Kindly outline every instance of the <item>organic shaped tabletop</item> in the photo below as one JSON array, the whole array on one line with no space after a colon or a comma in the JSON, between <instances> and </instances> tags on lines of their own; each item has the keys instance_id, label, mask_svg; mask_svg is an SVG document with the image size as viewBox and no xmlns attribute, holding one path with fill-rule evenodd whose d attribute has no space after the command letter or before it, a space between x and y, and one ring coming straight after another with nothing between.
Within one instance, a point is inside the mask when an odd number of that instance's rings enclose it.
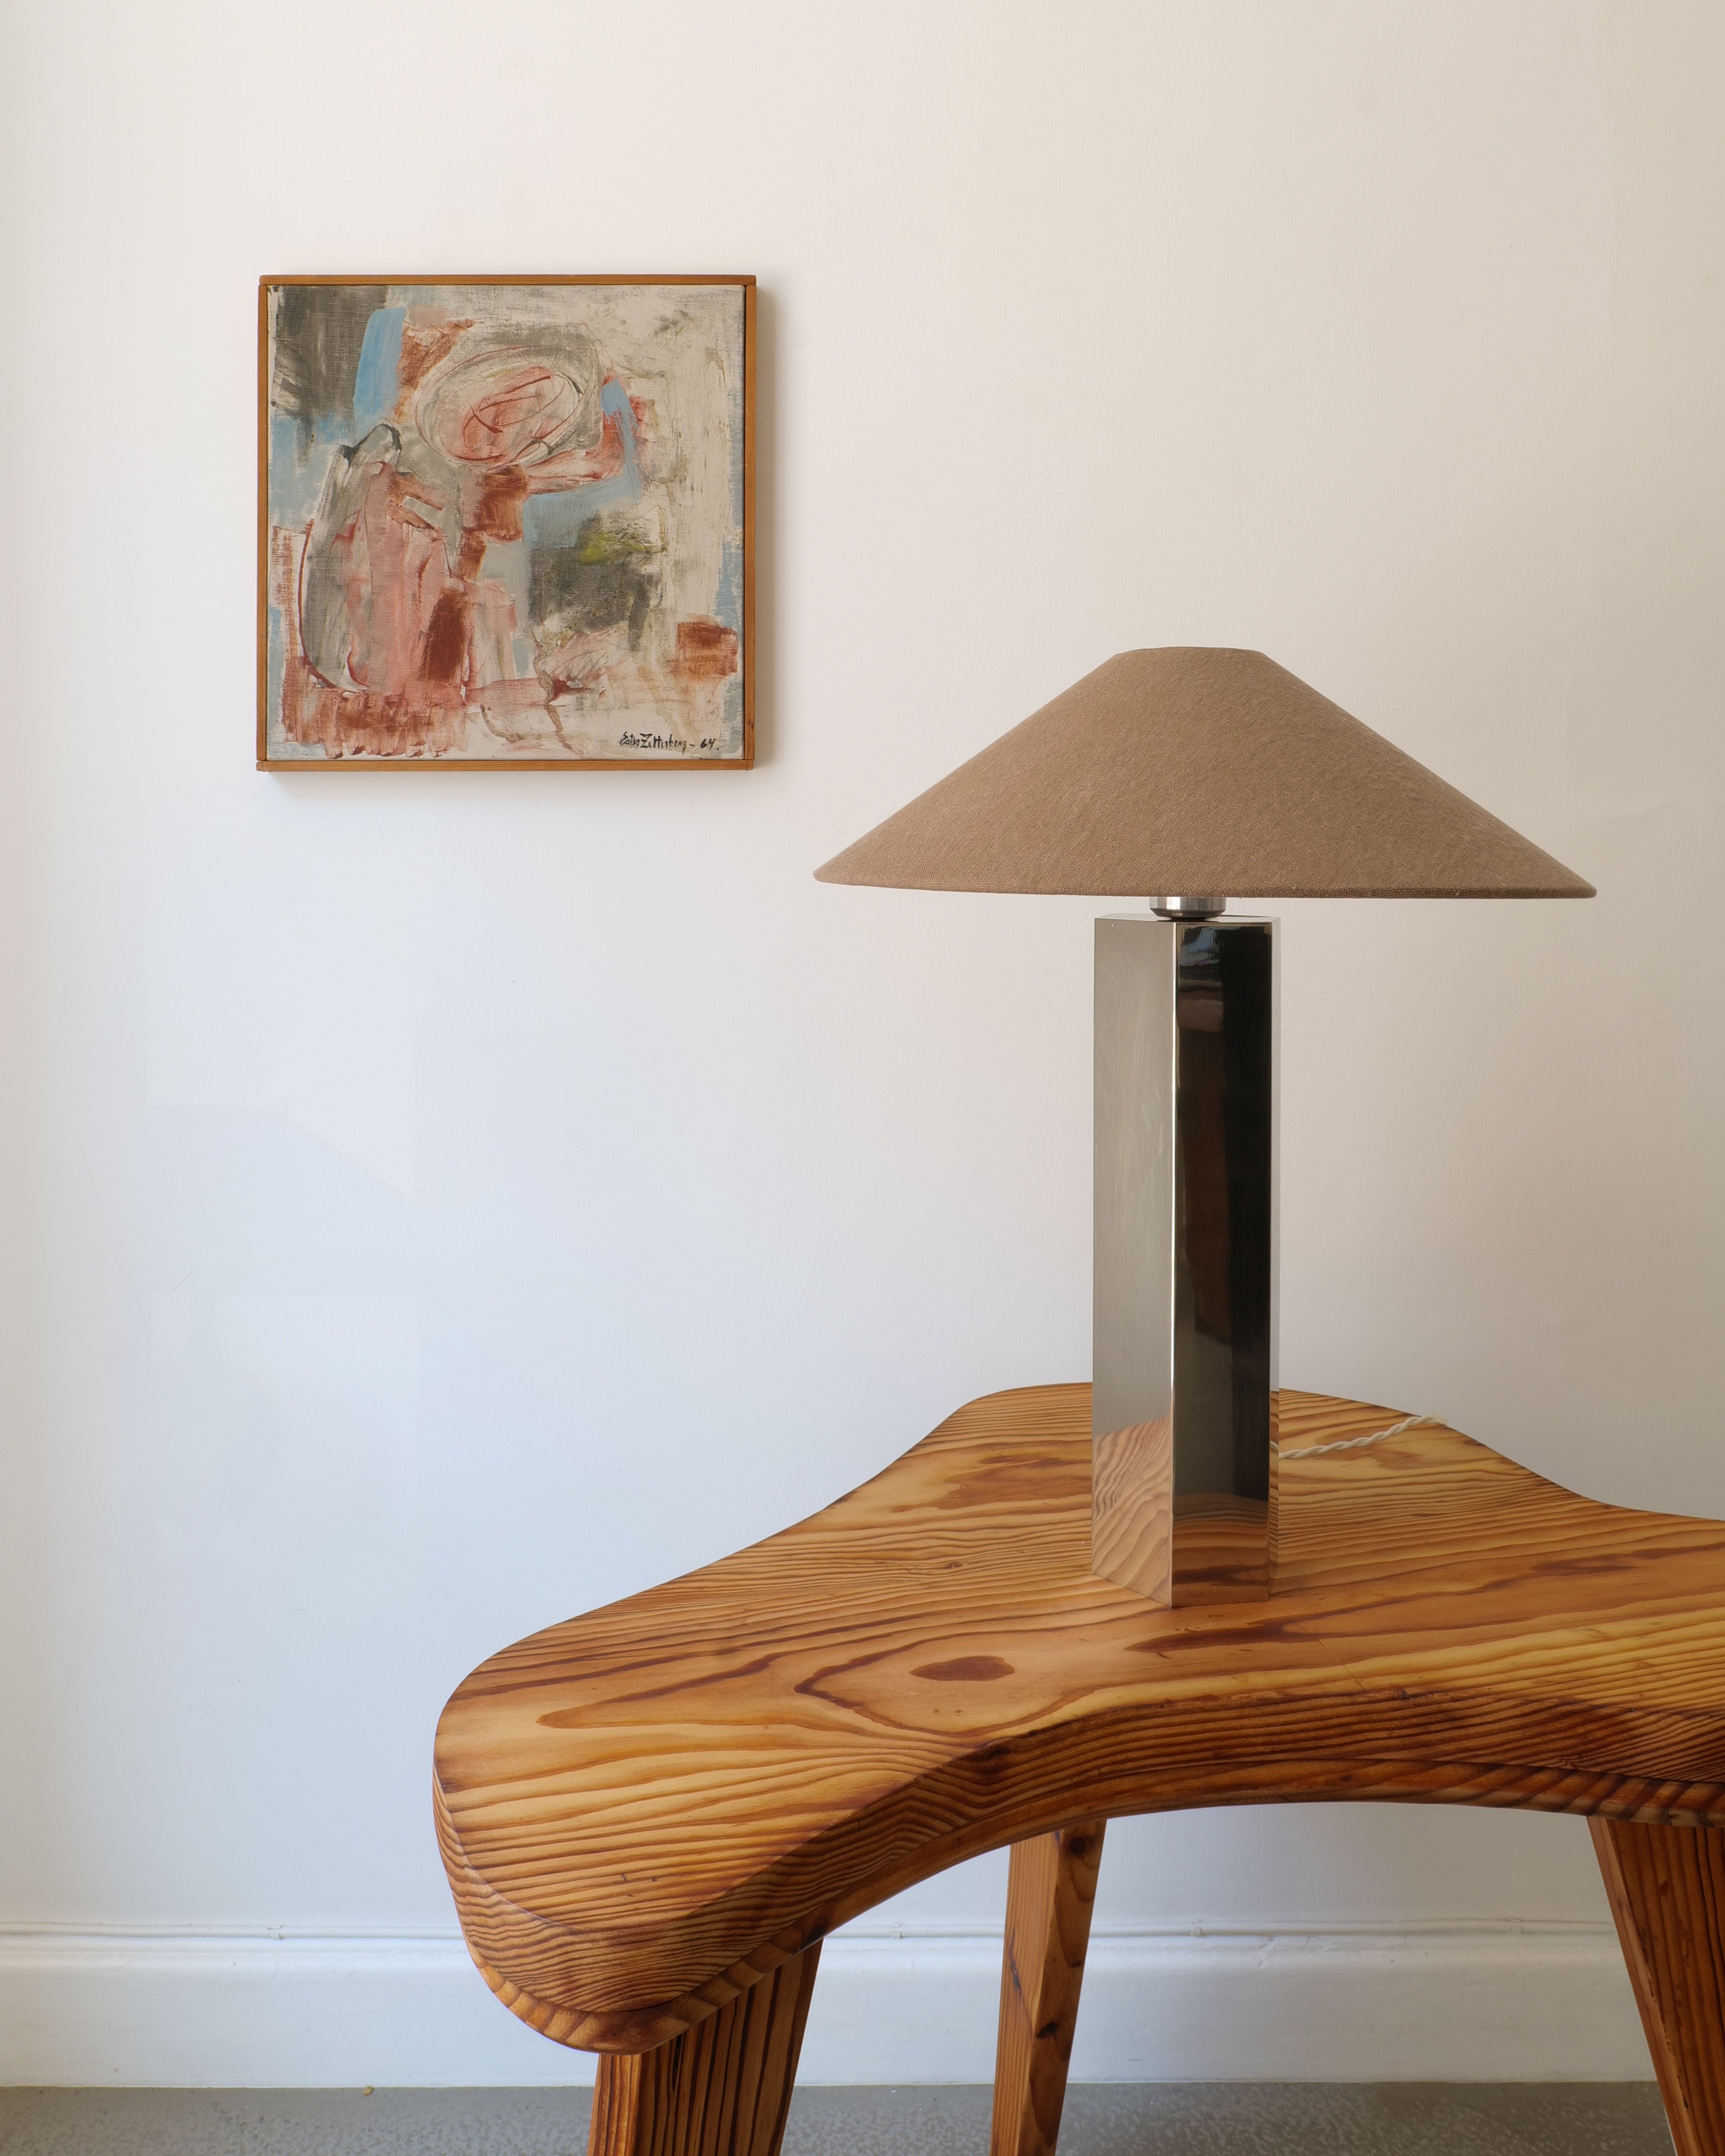
<instances>
[{"instance_id":1,"label":"organic shaped tabletop","mask_svg":"<svg viewBox=\"0 0 1725 2156\"><path fill-rule=\"evenodd\" d=\"M544 2035L583 2049L639 2053L669 2041L841 1922L956 1861L1076 1820L1198 1805L1323 1798L1450 1801L1692 1826L1725 1825L1725 1525L1615 1508L1578 1497L1439 1423L1356 1402L1284 1391L1280 1396L1280 1543L1274 1594L1255 1603L1166 1609L1090 1573L1090 1389L1070 1384L1000 1394L971 1403L875 1478L806 1521L694 1573L541 1632L485 1661L451 1697L437 1732L434 1793L441 1846L470 1952L498 1996Z\"/></svg>"}]
</instances>

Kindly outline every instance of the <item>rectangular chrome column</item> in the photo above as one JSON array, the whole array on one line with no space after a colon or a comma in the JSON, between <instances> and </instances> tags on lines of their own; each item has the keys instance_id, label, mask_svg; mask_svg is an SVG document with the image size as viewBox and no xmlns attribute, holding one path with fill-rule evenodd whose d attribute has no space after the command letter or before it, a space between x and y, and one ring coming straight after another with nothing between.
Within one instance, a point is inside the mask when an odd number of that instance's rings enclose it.
<instances>
[{"instance_id":1,"label":"rectangular chrome column","mask_svg":"<svg viewBox=\"0 0 1725 2156\"><path fill-rule=\"evenodd\" d=\"M1275 922L1224 917L1199 921L1134 916L1096 921L1095 1217L1092 1569L1164 1604L1255 1599L1268 1594L1275 1553L1274 1389L1276 1383Z\"/></svg>"}]
</instances>

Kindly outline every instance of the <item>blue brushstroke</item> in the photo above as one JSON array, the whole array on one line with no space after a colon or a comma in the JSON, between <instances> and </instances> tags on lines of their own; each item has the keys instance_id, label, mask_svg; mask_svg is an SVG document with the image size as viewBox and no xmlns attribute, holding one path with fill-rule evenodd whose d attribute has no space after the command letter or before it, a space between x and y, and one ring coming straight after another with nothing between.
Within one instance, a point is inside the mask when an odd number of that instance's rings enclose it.
<instances>
[{"instance_id":1,"label":"blue brushstroke","mask_svg":"<svg viewBox=\"0 0 1725 2156\"><path fill-rule=\"evenodd\" d=\"M342 445L346 422L321 414L313 426L295 417L272 413L270 419L270 506L273 522L300 529L310 522L321 495L329 465Z\"/></svg>"},{"instance_id":2,"label":"blue brushstroke","mask_svg":"<svg viewBox=\"0 0 1725 2156\"><path fill-rule=\"evenodd\" d=\"M531 495L522 507L523 534L530 550L577 544L582 528L603 510L638 501L643 486L639 464L639 447L634 412L623 382L614 378L604 382L600 397L601 411L616 420L622 442L623 469L619 474L558 493Z\"/></svg>"},{"instance_id":3,"label":"blue brushstroke","mask_svg":"<svg viewBox=\"0 0 1725 2156\"><path fill-rule=\"evenodd\" d=\"M620 380L612 377L603 385L600 398L601 413L617 418L622 439L624 474L638 484L637 457L638 445L634 411L625 388Z\"/></svg>"},{"instance_id":4,"label":"blue brushstroke","mask_svg":"<svg viewBox=\"0 0 1725 2156\"><path fill-rule=\"evenodd\" d=\"M398 393L399 366L406 311L405 305L375 309L367 321L356 373L353 416L354 439L360 440L393 410Z\"/></svg>"},{"instance_id":5,"label":"blue brushstroke","mask_svg":"<svg viewBox=\"0 0 1725 2156\"><path fill-rule=\"evenodd\" d=\"M310 429L296 417L272 410L270 418L270 472L272 512L278 522L283 521L285 512L290 515L294 506L283 497L302 491L293 484L304 463L305 451L310 448Z\"/></svg>"}]
</instances>

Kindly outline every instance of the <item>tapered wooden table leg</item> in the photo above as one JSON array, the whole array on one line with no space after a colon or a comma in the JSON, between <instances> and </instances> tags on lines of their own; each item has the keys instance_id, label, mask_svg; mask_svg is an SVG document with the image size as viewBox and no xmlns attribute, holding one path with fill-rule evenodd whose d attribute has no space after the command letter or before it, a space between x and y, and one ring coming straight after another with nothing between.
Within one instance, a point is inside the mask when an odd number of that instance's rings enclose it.
<instances>
[{"instance_id":1,"label":"tapered wooden table leg","mask_svg":"<svg viewBox=\"0 0 1725 2156\"><path fill-rule=\"evenodd\" d=\"M644 2055L603 2055L600 2061L588 2140L588 2156L778 2156L820 1950L818 1942L672 2041Z\"/></svg>"},{"instance_id":2,"label":"tapered wooden table leg","mask_svg":"<svg viewBox=\"0 0 1725 2156\"><path fill-rule=\"evenodd\" d=\"M1651 2051L1677 2156L1725 2156L1725 1830L1612 1822L1594 1818L1589 1823Z\"/></svg>"},{"instance_id":3,"label":"tapered wooden table leg","mask_svg":"<svg viewBox=\"0 0 1725 2156\"><path fill-rule=\"evenodd\" d=\"M990 2156L1052 2156L1059 2133L1104 1835L1103 1820L1082 1820L1011 1849L990 2149Z\"/></svg>"}]
</instances>

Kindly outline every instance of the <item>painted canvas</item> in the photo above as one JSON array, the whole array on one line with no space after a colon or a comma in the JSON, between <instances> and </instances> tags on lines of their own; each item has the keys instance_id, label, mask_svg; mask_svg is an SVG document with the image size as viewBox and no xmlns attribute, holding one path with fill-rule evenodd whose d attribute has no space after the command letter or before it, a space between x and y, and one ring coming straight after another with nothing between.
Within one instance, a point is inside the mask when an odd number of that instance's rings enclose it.
<instances>
[{"instance_id":1,"label":"painted canvas","mask_svg":"<svg viewBox=\"0 0 1725 2156\"><path fill-rule=\"evenodd\" d=\"M749 764L752 760L752 279L264 280L260 292L259 763L269 768L350 768L386 762L461 767Z\"/></svg>"}]
</instances>

